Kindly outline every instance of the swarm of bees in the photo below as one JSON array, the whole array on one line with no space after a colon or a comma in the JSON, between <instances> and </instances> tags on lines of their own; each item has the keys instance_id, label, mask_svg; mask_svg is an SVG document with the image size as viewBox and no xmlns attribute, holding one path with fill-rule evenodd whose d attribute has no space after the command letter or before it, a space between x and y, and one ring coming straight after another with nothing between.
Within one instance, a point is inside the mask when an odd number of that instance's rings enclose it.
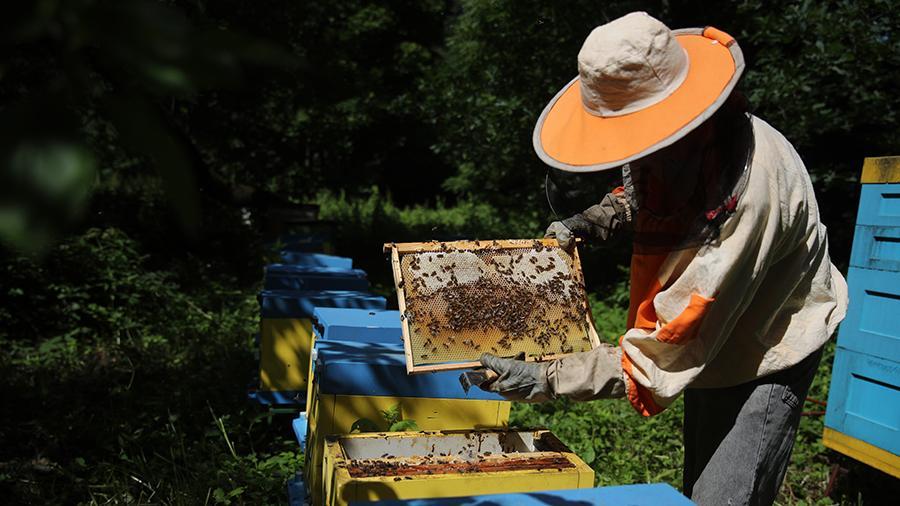
<instances>
[{"instance_id":1,"label":"swarm of bees","mask_svg":"<svg viewBox=\"0 0 900 506\"><path fill-rule=\"evenodd\" d=\"M439 249L404 253L400 257L402 279L396 287L403 291L406 305L404 314L416 364L477 360L483 352L512 357L521 351L533 357L590 350L591 344L583 279L571 256L562 249L536 241L521 248L502 248L496 242L476 244L472 249L458 249L441 242Z\"/></svg>"}]
</instances>

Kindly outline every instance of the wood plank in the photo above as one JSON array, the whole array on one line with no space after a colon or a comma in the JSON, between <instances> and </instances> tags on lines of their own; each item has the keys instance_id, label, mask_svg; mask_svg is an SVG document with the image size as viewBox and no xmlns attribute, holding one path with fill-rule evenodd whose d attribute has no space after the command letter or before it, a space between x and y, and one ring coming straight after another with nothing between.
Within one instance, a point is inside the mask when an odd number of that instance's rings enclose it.
<instances>
[{"instance_id":1,"label":"wood plank","mask_svg":"<svg viewBox=\"0 0 900 506\"><path fill-rule=\"evenodd\" d=\"M861 179L861 183L865 184L880 183L900 183L900 156L886 156L884 157L866 157L864 161Z\"/></svg>"},{"instance_id":2,"label":"wood plank","mask_svg":"<svg viewBox=\"0 0 900 506\"><path fill-rule=\"evenodd\" d=\"M823 433L823 444L827 447L844 454L900 479L900 456L894 454L860 440L826 427Z\"/></svg>"}]
</instances>

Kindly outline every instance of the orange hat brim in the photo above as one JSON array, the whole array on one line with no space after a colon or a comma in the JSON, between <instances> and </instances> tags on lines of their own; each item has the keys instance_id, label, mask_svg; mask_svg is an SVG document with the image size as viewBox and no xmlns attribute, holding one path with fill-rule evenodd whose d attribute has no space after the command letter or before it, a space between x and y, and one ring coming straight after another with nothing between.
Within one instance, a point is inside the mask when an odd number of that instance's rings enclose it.
<instances>
[{"instance_id":1,"label":"orange hat brim","mask_svg":"<svg viewBox=\"0 0 900 506\"><path fill-rule=\"evenodd\" d=\"M730 94L743 70L744 64L742 53L733 38L719 30L710 27L705 29L690 29L673 31L677 40L686 51L689 59L689 69L683 83L667 97L659 102L640 110L619 116L602 117L588 112L583 105L577 76L559 92L544 110L535 127L533 142L536 152L545 163L562 170L577 172L593 172L617 167L669 145L686 135L714 113Z\"/></svg>"}]
</instances>

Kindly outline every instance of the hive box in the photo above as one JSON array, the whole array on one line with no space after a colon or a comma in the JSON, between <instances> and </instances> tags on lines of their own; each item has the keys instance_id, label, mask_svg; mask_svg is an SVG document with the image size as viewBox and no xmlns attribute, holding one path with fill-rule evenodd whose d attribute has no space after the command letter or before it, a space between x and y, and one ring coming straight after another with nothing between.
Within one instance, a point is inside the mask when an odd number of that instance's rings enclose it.
<instances>
[{"instance_id":1,"label":"hive box","mask_svg":"<svg viewBox=\"0 0 900 506\"><path fill-rule=\"evenodd\" d=\"M349 269L330 267L307 266L288 264L270 264L265 267L264 284L264 290L295 290L299 291L322 290L367 290L369 286L365 271L357 269Z\"/></svg>"},{"instance_id":2,"label":"hive box","mask_svg":"<svg viewBox=\"0 0 900 506\"><path fill-rule=\"evenodd\" d=\"M524 506L575 505L634 506L689 506L695 504L668 484L637 484L587 489L551 490L527 493L495 494L449 498L398 500L390 500L356 503L351 504L365 504L371 506L457 506L463 504L469 506Z\"/></svg>"},{"instance_id":3,"label":"hive box","mask_svg":"<svg viewBox=\"0 0 900 506\"><path fill-rule=\"evenodd\" d=\"M359 342L386 343L402 343L402 332L400 322L400 311L387 311L341 308L333 308L317 307L313 314L313 349L308 376L310 386L315 373L315 343L319 340L331 340ZM301 414L303 438L305 438L306 426L305 414ZM311 399L312 388L307 388L307 406ZM295 427L302 448L304 444L299 433Z\"/></svg>"},{"instance_id":4,"label":"hive box","mask_svg":"<svg viewBox=\"0 0 900 506\"><path fill-rule=\"evenodd\" d=\"M347 505L355 501L368 501L380 499L404 499L458 497L461 493L474 494L520 493L593 487L594 478L592 469L548 431L495 430L491 431L459 431L358 434L328 438L325 453L325 487L324 504L331 506Z\"/></svg>"},{"instance_id":5,"label":"hive box","mask_svg":"<svg viewBox=\"0 0 900 506\"><path fill-rule=\"evenodd\" d=\"M850 303L845 320L841 323L835 355L825 421L823 443L829 447L900 478L900 317L900 174L900 157L866 158L863 169L862 186L849 270L847 277Z\"/></svg>"},{"instance_id":6,"label":"hive box","mask_svg":"<svg viewBox=\"0 0 900 506\"><path fill-rule=\"evenodd\" d=\"M316 307L342 307L383 310L386 306L386 299L366 292L352 291L290 291L268 290L260 293L259 298L261 309L260 352L260 398L270 393L274 403L303 404L307 396L307 380L312 340L312 314Z\"/></svg>"},{"instance_id":7,"label":"hive box","mask_svg":"<svg viewBox=\"0 0 900 506\"><path fill-rule=\"evenodd\" d=\"M316 344L315 372L308 409L307 464L305 468L306 482L314 504L320 504L323 488L322 474L324 443L326 435L348 434L355 425L388 431L388 424L381 412L398 406L401 419L414 421L420 430L489 428L505 427L508 423L510 404L497 394L486 392L476 388L465 394L458 380L458 372L446 372L408 375L402 343L372 343L322 340Z\"/></svg>"}]
</instances>

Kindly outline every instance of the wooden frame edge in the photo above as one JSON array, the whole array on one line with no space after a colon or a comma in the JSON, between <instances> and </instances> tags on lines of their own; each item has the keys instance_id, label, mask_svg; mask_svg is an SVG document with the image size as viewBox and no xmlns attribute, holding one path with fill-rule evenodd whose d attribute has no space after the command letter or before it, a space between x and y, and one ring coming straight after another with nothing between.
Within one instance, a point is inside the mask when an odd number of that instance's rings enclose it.
<instances>
[{"instance_id":1,"label":"wooden frame edge","mask_svg":"<svg viewBox=\"0 0 900 506\"><path fill-rule=\"evenodd\" d=\"M411 369L413 362L410 338L409 323L406 314L405 292L401 284L403 280L400 269L400 263L398 250L395 246L391 246L391 262L395 288L397 293L398 309L400 313L401 325L401 330L404 347L404 352L406 359L407 374L413 373Z\"/></svg>"},{"instance_id":2,"label":"wooden frame edge","mask_svg":"<svg viewBox=\"0 0 900 506\"><path fill-rule=\"evenodd\" d=\"M395 250L401 253L443 251L447 249L460 250L472 250L493 248L504 249L520 248L524 247L533 246L537 242L544 246L558 247L558 241L554 238L543 238L539 239L486 240L463 240L443 242L437 241L398 243L385 243L383 247L385 252L391 250Z\"/></svg>"}]
</instances>

